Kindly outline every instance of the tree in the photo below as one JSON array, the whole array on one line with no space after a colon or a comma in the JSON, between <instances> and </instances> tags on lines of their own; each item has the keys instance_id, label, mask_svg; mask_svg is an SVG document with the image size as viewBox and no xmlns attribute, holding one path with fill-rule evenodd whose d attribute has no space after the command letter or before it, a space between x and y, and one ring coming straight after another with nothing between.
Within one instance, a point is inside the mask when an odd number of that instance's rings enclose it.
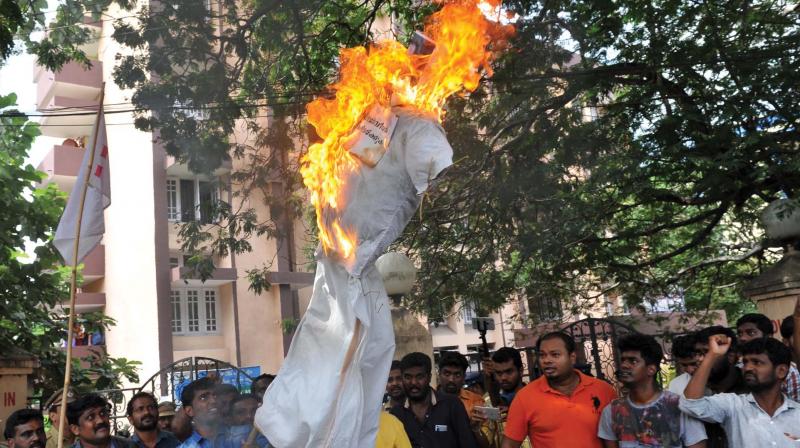
<instances>
[{"instance_id":1,"label":"tree","mask_svg":"<svg viewBox=\"0 0 800 448\"><path fill-rule=\"evenodd\" d=\"M31 0L23 2L14 0L0 0L0 66L15 52L19 50L20 43L29 53L36 55L38 64L52 70L57 70L69 61L76 61L90 67L90 61L80 46L95 38L89 27L80 26L85 23L100 21L102 12L113 2L125 10L130 10L135 2L127 0L67 0L61 3L53 10L48 10L48 0Z\"/></svg>"},{"instance_id":2,"label":"tree","mask_svg":"<svg viewBox=\"0 0 800 448\"><path fill-rule=\"evenodd\" d=\"M464 290L492 308L514 292L533 298L563 297L577 310L600 291L624 295L633 305L668 295L683 295L690 310L723 307L732 315L749 305L738 296L742 285L776 257L759 229L758 213L769 201L794 192L798 185L796 82L790 72L797 68L797 18L777 2L736 2L705 4L678 1L658 2L512 2L509 6L526 19L518 23L517 49L499 65L487 96L475 96L448 118L449 134L455 146L472 150L449 179L442 195L433 197L427 213L405 244L419 249L423 262L423 291L430 299L457 299ZM463 122L478 122L480 127L464 127ZM574 52L562 47L574 43Z\"/></svg>"},{"instance_id":3,"label":"tree","mask_svg":"<svg viewBox=\"0 0 800 448\"><path fill-rule=\"evenodd\" d=\"M444 122L458 161L437 191L424 199L420 220L413 222L400 244L421 262L421 282L410 305L435 317L467 299L486 309L497 308L514 295L537 301L557 298L577 312L603 294L623 295L632 305L679 294L693 310L722 307L734 315L749 305L738 295L742 285L775 259L777 242L765 241L756 218L766 203L783 195L793 197L800 181L798 166L798 17L792 3L770 1L694 2L675 0L660 2L584 2L548 1L508 1L503 6L519 15L517 36L506 56L498 61L494 77L467 98L452 100ZM405 1L251 2L244 7L226 0L210 11L188 8L180 2L142 13L140 29L118 24L118 40L139 52L121 60L115 74L119 85L135 89L134 105L154 112L137 120L142 129L158 129L168 152L187 161L196 172L211 169L228 155L249 159L251 168L232 177L247 193L278 172L296 192L300 190L292 160L304 149L291 146L288 131L305 140L301 106L334 78L337 48L370 41L370 25L378 16L392 17L402 40L430 10ZM249 219L246 211L230 212L225 230L218 233L188 232L189 249L248 250L235 244L247 231L273 236L278 226ZM243 120L262 137L250 146L229 139L235 121ZM302 195L269 200L302 214ZM264 127L256 120L266 115L281 126ZM281 141L267 150L264 143Z\"/></svg>"},{"instance_id":4,"label":"tree","mask_svg":"<svg viewBox=\"0 0 800 448\"><path fill-rule=\"evenodd\" d=\"M0 193L0 207L5 211L0 218L0 233L3 237L0 246L0 352L9 353L21 349L37 358L42 366L34 376L35 389L43 394L51 393L62 385L66 360L63 345L67 337L67 319L65 313L59 311L56 305L69 295L67 282L69 275L67 268L56 268L61 262L52 244L48 244L65 204L63 195L53 183L43 188L36 186L45 176L24 160L34 139L39 135L38 126L23 115L7 108L15 103L16 95L0 96L0 160L3 168L0 172L3 187ZM138 381L135 369L139 362L97 354L74 360L73 383L78 390L101 389L119 387L123 377L129 381ZM102 331L114 324L113 320L98 314L82 314L79 321L89 332ZM30 260L24 250L28 242L37 243L34 256Z\"/></svg>"}]
</instances>

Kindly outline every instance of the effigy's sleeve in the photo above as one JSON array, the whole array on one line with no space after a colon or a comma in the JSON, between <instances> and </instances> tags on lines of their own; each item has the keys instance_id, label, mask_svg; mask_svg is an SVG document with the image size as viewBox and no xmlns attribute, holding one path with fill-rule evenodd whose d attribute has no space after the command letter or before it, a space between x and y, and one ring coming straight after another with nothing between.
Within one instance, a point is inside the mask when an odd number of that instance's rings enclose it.
<instances>
[{"instance_id":1,"label":"effigy's sleeve","mask_svg":"<svg viewBox=\"0 0 800 448\"><path fill-rule=\"evenodd\" d=\"M422 120L418 119L408 131L405 145L405 161L406 169L415 187L417 194L422 194L428 189L432 181L436 179L442 171L452 165L453 150L448 142L444 131L441 126L430 120Z\"/></svg>"}]
</instances>

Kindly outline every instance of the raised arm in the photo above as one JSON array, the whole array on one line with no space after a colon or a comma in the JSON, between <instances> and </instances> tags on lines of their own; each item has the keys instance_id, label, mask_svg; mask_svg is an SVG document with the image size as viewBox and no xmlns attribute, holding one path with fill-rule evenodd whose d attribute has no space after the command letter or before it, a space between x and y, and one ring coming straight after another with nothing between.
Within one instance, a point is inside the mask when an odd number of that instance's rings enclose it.
<instances>
[{"instance_id":1,"label":"raised arm","mask_svg":"<svg viewBox=\"0 0 800 448\"><path fill-rule=\"evenodd\" d=\"M731 341L729 337L724 335L712 335L709 339L709 350L703 359L700 365L693 375L684 392L684 396L688 399L696 399L703 398L706 386L712 369L715 363L721 358L725 357L731 346Z\"/></svg>"}]
</instances>

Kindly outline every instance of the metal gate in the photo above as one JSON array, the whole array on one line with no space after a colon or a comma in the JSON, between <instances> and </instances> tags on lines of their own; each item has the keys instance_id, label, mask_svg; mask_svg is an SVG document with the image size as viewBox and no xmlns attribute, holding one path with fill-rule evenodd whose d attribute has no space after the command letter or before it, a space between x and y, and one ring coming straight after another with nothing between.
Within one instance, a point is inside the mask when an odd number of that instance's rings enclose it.
<instances>
[{"instance_id":1,"label":"metal gate","mask_svg":"<svg viewBox=\"0 0 800 448\"><path fill-rule=\"evenodd\" d=\"M249 393L251 385L253 379L246 372L231 364L217 359L202 357L190 357L176 361L160 370L141 385L138 391L144 391L152 393L157 397L166 397L177 405L181 404L180 395L184 387L194 380L205 377L211 377L222 383L234 385L241 393Z\"/></svg>"},{"instance_id":2,"label":"metal gate","mask_svg":"<svg viewBox=\"0 0 800 448\"><path fill-rule=\"evenodd\" d=\"M219 382L233 385L242 393L249 393L253 379L244 371L226 362L212 358L200 357L189 357L174 362L153 375L138 388L106 390L97 392L108 400L112 407L111 412L112 431L116 434L129 436L131 432L126 416L128 403L134 394L141 391L152 393L158 401L173 401L177 406L181 404L180 395L184 387L198 378L207 377L216 378Z\"/></svg>"},{"instance_id":3,"label":"metal gate","mask_svg":"<svg viewBox=\"0 0 800 448\"><path fill-rule=\"evenodd\" d=\"M615 375L620 363L619 353L616 349L618 339L626 334L637 333L631 326L612 319L590 317L565 325L561 330L570 335L575 339L578 368L595 377L609 382L619 389L620 385Z\"/></svg>"}]
</instances>

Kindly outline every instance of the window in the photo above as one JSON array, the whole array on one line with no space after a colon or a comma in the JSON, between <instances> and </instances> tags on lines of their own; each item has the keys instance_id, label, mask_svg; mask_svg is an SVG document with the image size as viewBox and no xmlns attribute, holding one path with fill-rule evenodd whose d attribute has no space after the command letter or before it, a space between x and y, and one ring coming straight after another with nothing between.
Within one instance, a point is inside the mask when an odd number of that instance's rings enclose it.
<instances>
[{"instance_id":1,"label":"window","mask_svg":"<svg viewBox=\"0 0 800 448\"><path fill-rule=\"evenodd\" d=\"M172 221L189 222L198 220L204 224L211 223L213 218L212 213L216 203L219 199L219 193L216 183L194 179L183 179L169 178L166 186L167 194L167 203L168 219Z\"/></svg>"},{"instance_id":2,"label":"window","mask_svg":"<svg viewBox=\"0 0 800 448\"><path fill-rule=\"evenodd\" d=\"M172 329L174 334L202 334L217 333L219 330L217 318L219 314L219 304L217 298L217 290L213 288L190 288L174 288L170 294L172 305Z\"/></svg>"},{"instance_id":3,"label":"window","mask_svg":"<svg viewBox=\"0 0 800 448\"><path fill-rule=\"evenodd\" d=\"M207 331L217 331L216 310L216 294L215 290L211 289L204 290L205 296L205 323Z\"/></svg>"},{"instance_id":4,"label":"window","mask_svg":"<svg viewBox=\"0 0 800 448\"><path fill-rule=\"evenodd\" d=\"M172 333L180 333L183 331L182 322L181 304L180 297L180 292L174 290L170 292L170 296L172 311Z\"/></svg>"},{"instance_id":5,"label":"window","mask_svg":"<svg viewBox=\"0 0 800 448\"><path fill-rule=\"evenodd\" d=\"M537 297L529 299L529 304L530 314L538 322L542 322L560 320L562 317L562 308L560 299L551 297Z\"/></svg>"},{"instance_id":6,"label":"window","mask_svg":"<svg viewBox=\"0 0 800 448\"><path fill-rule=\"evenodd\" d=\"M465 303L462 309L462 314L464 326L468 328L472 328L472 322L473 318L477 317L475 310L474 305L467 303Z\"/></svg>"},{"instance_id":7,"label":"window","mask_svg":"<svg viewBox=\"0 0 800 448\"><path fill-rule=\"evenodd\" d=\"M178 190L177 185L177 180L173 179L167 179L167 187L168 219L172 221L177 221L179 218L178 198L177 193Z\"/></svg>"},{"instance_id":8,"label":"window","mask_svg":"<svg viewBox=\"0 0 800 448\"><path fill-rule=\"evenodd\" d=\"M200 322L198 298L198 290L185 290L187 307L188 314L188 332L199 332Z\"/></svg>"}]
</instances>

